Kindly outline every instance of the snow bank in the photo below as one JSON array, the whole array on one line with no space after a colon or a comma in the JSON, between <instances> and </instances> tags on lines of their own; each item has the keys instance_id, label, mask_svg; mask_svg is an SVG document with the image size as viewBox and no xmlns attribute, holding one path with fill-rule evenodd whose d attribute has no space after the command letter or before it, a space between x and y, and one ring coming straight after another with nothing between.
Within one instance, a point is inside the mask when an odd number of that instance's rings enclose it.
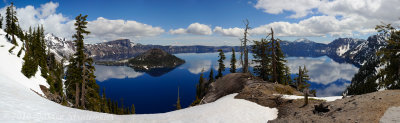
<instances>
[{"instance_id":1,"label":"snow bank","mask_svg":"<svg viewBox=\"0 0 400 123\"><path fill-rule=\"evenodd\" d=\"M342 99L342 96L333 96L329 97L309 97L309 98L321 100L326 100L328 102L334 101L338 99ZM302 99L305 97L303 96L289 95L282 95L282 98L287 99Z\"/></svg>"},{"instance_id":2,"label":"snow bank","mask_svg":"<svg viewBox=\"0 0 400 123\"><path fill-rule=\"evenodd\" d=\"M241 99L234 99L235 94L228 95L212 103L197 106L167 113L153 114L127 115L115 115L76 109L63 106L48 100L32 92L31 89L42 94L39 85L49 86L43 78L38 74L30 79L26 78L21 72L20 73L23 61L22 58L18 58L15 54L19 51L20 47L15 47L14 54L10 54L8 51L13 45L6 41L4 37L4 32L0 30L0 56L2 59L0 62L0 122L13 122L17 121L22 122L78 122L159 122L188 122L193 123L197 122L201 123L208 122L223 122L236 123L234 122L264 123L268 121L277 118L278 110L273 108L264 107L252 102ZM22 45L22 44L19 40L19 44Z\"/></svg>"},{"instance_id":3,"label":"snow bank","mask_svg":"<svg viewBox=\"0 0 400 123\"><path fill-rule=\"evenodd\" d=\"M23 63L22 57L24 56L24 53L21 54L20 58L16 56L18 52L23 44L22 43L18 38L16 39L19 46L15 47L12 54L7 51L12 48L14 45L8 42L5 36L6 33L2 30L0 28L0 59L1 57L0 64L0 78L3 78L9 81L20 83L19 87L20 86L25 86L28 90L31 89L43 95L43 93L40 88L39 85L43 85L47 87L49 87L49 86L45 79L41 76L40 75L40 70L38 70L38 71L35 76L34 76L29 79L24 76L21 72L21 70Z\"/></svg>"}]
</instances>

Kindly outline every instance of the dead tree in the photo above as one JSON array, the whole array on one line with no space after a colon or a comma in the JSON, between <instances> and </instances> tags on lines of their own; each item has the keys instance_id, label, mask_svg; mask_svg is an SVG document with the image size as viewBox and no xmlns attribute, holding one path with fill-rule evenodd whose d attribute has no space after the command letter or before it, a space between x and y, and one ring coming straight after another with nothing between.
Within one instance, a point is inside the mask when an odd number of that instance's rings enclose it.
<instances>
[{"instance_id":1,"label":"dead tree","mask_svg":"<svg viewBox=\"0 0 400 123\"><path fill-rule=\"evenodd\" d=\"M248 47L247 49L248 35L249 33L248 32L250 28L249 25L249 21L246 19L244 22L245 26L244 33L244 37L241 41L242 50L241 51L241 63L243 67L243 73L247 73L249 72L248 69L248 64L249 66L248 59ZM244 55L244 60L242 56Z\"/></svg>"}]
</instances>

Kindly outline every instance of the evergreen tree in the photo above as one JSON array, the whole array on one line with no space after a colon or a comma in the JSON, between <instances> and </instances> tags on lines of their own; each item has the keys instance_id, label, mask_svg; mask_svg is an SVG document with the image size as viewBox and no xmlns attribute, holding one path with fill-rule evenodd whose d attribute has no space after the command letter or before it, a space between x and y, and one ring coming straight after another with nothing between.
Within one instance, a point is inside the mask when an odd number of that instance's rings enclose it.
<instances>
[{"instance_id":1,"label":"evergreen tree","mask_svg":"<svg viewBox=\"0 0 400 123\"><path fill-rule=\"evenodd\" d=\"M351 84L347 87L347 91L346 89L348 95L356 95L368 93L377 91L378 89L378 85L376 82L376 81L378 78L377 72L375 68L378 67L379 63L379 59L378 59L375 57L370 57L367 61L358 71L354 76L351 81Z\"/></svg>"},{"instance_id":2,"label":"evergreen tree","mask_svg":"<svg viewBox=\"0 0 400 123\"><path fill-rule=\"evenodd\" d=\"M304 64L303 70L300 65L299 67L299 71L296 78L295 77L297 90L302 91L306 88L307 88L311 85L306 81L310 80L308 73L308 71L305 66Z\"/></svg>"},{"instance_id":3,"label":"evergreen tree","mask_svg":"<svg viewBox=\"0 0 400 123\"><path fill-rule=\"evenodd\" d=\"M232 49L232 53L231 62L230 66L231 64L230 71L231 73L235 73L236 71L236 62L235 51L233 47Z\"/></svg>"},{"instance_id":4,"label":"evergreen tree","mask_svg":"<svg viewBox=\"0 0 400 123\"><path fill-rule=\"evenodd\" d=\"M215 81L213 72L213 68L210 69L210 70L208 83L214 82Z\"/></svg>"},{"instance_id":5,"label":"evergreen tree","mask_svg":"<svg viewBox=\"0 0 400 123\"><path fill-rule=\"evenodd\" d=\"M287 85L292 84L293 80L291 78L290 68L287 66L285 66L284 73L284 79L282 79L282 83L285 85Z\"/></svg>"},{"instance_id":6,"label":"evergreen tree","mask_svg":"<svg viewBox=\"0 0 400 123\"><path fill-rule=\"evenodd\" d=\"M37 48L35 48L37 56L34 57L38 60L38 62L40 67L41 72L41 76L44 76L42 77L47 78L48 71L47 62L46 45L43 26L37 28L36 41Z\"/></svg>"},{"instance_id":7,"label":"evergreen tree","mask_svg":"<svg viewBox=\"0 0 400 123\"><path fill-rule=\"evenodd\" d=\"M278 39L274 38L274 32L272 28L271 27L271 32L267 37L266 39L263 38L259 41L253 41L254 43L253 47L253 52L254 62L258 63L254 68L254 73L261 78L266 81L276 82L282 84L289 84L291 81L290 72L289 68L285 64L286 62L285 57L281 49L280 44L280 39Z\"/></svg>"},{"instance_id":8,"label":"evergreen tree","mask_svg":"<svg viewBox=\"0 0 400 123\"><path fill-rule=\"evenodd\" d=\"M220 49L218 50L219 54L219 58L218 62L219 64L217 76L215 78L217 79L223 76L222 72L225 71L225 67L224 63L223 63L226 57L225 56L223 51L221 50L223 49Z\"/></svg>"},{"instance_id":9,"label":"evergreen tree","mask_svg":"<svg viewBox=\"0 0 400 123\"><path fill-rule=\"evenodd\" d=\"M253 62L257 63L253 70L255 74L256 75L266 81L269 81L269 76L271 72L270 68L270 53L266 50L268 50L268 41L265 39L263 38L259 41L253 41L254 43L253 47L252 45L253 59L254 57Z\"/></svg>"},{"instance_id":10,"label":"evergreen tree","mask_svg":"<svg viewBox=\"0 0 400 123\"><path fill-rule=\"evenodd\" d=\"M129 113L134 114L135 114L135 107L133 103L131 107L131 112Z\"/></svg>"},{"instance_id":11,"label":"evergreen tree","mask_svg":"<svg viewBox=\"0 0 400 123\"><path fill-rule=\"evenodd\" d=\"M387 44L384 48L381 48L377 53L377 55L381 58L380 61L382 66L386 66L380 72L381 77L379 81L380 86L382 86L389 89L400 89L400 37L400 31L389 24L387 25L378 25L376 28L379 33L383 33L386 37L387 35L385 42L386 40Z\"/></svg>"},{"instance_id":12,"label":"evergreen tree","mask_svg":"<svg viewBox=\"0 0 400 123\"><path fill-rule=\"evenodd\" d=\"M2 27L3 25L3 15L2 17L0 13L0 29L4 28Z\"/></svg>"},{"instance_id":13,"label":"evergreen tree","mask_svg":"<svg viewBox=\"0 0 400 123\"><path fill-rule=\"evenodd\" d=\"M76 20L75 26L76 32L73 36L76 47L76 52L72 58L71 56L70 63L68 66L66 79L65 83L69 85L68 92L69 98L75 101L74 106L77 107L96 111L100 111L100 97L98 93L99 86L96 84L95 79L94 73L95 69L93 65L93 60L87 56L84 52L84 45L83 41L84 37L83 34L89 34L90 32L86 30L86 26L88 22L86 21L87 15L83 16L81 14L75 18Z\"/></svg>"},{"instance_id":14,"label":"evergreen tree","mask_svg":"<svg viewBox=\"0 0 400 123\"><path fill-rule=\"evenodd\" d=\"M274 36L274 32L272 28L271 29L270 49L271 55L272 78L271 76L272 82L277 82L281 84L287 84L282 82L286 80L285 72L286 66L286 64L285 66L286 60L283 58L285 57L280 47L280 39L275 39Z\"/></svg>"},{"instance_id":15,"label":"evergreen tree","mask_svg":"<svg viewBox=\"0 0 400 123\"><path fill-rule=\"evenodd\" d=\"M19 28L17 24L18 20L18 18L16 16L16 11L14 10L14 6L12 2L11 5L7 7L6 12L6 26L5 30L7 34L6 36L10 41L9 35L11 35L11 43L15 44L13 45L18 45L16 41L15 35L17 34L19 30L18 30Z\"/></svg>"},{"instance_id":16,"label":"evergreen tree","mask_svg":"<svg viewBox=\"0 0 400 123\"><path fill-rule=\"evenodd\" d=\"M23 58L24 61L21 72L27 77L29 78L35 75L38 69L38 59L36 54L38 54L36 49L37 49L38 43L37 45L35 39L36 41L35 35L36 37L36 31L33 31L33 33L31 28L29 28L29 32L25 37L25 54Z\"/></svg>"}]
</instances>

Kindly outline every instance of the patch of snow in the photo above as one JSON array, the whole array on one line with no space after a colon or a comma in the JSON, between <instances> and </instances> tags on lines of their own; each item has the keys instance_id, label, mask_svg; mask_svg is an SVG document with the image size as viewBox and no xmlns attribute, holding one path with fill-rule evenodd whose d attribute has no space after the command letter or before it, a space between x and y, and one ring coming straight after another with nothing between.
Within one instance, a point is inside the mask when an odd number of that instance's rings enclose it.
<instances>
[{"instance_id":1,"label":"patch of snow","mask_svg":"<svg viewBox=\"0 0 400 123\"><path fill-rule=\"evenodd\" d=\"M343 45L338 48L336 52L338 56L341 56L345 53L350 49L350 44L348 43L347 45Z\"/></svg>"},{"instance_id":2,"label":"patch of snow","mask_svg":"<svg viewBox=\"0 0 400 123\"><path fill-rule=\"evenodd\" d=\"M23 44L17 37L16 39L19 46L18 46L13 50L13 54L10 54L8 51L10 48L14 46L14 45L8 42L4 35L7 34L2 30L0 30L0 45L2 45L5 47L0 47L0 55L2 60L0 60L0 78L4 80L15 82L26 88L28 90L32 89L32 90L37 92L40 94L44 95L39 86L39 85L43 85L47 87L49 87L48 82L47 84L46 79L39 75L41 74L40 69L36 72L35 76L34 76L30 78L25 77L21 72L21 70L24 60L23 62L22 58L24 55L24 50L23 52L20 57L20 58L16 56L16 54L20 49ZM11 90L14 88L10 88L6 89L1 90L6 91Z\"/></svg>"},{"instance_id":3,"label":"patch of snow","mask_svg":"<svg viewBox=\"0 0 400 123\"><path fill-rule=\"evenodd\" d=\"M309 97L309 98L321 100L326 100L328 102L334 101L338 99L342 99L342 96L332 96L328 97ZM303 96L289 95L282 95L282 98L287 99L302 99L305 97Z\"/></svg>"},{"instance_id":4,"label":"patch of snow","mask_svg":"<svg viewBox=\"0 0 400 123\"><path fill-rule=\"evenodd\" d=\"M390 108L389 107L381 118L380 121L382 123L396 123L400 122L400 107L391 107Z\"/></svg>"}]
</instances>

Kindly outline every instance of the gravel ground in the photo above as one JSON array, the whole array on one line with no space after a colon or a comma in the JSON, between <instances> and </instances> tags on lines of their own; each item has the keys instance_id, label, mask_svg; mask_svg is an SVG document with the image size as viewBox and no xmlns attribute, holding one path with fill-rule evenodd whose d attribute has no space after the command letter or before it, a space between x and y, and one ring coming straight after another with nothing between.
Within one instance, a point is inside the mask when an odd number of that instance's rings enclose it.
<instances>
[{"instance_id":1,"label":"gravel ground","mask_svg":"<svg viewBox=\"0 0 400 123\"><path fill-rule=\"evenodd\" d=\"M307 122L326 123L335 122L368 123L389 122L399 122L400 112L400 108L389 109L389 107L396 107L400 106L400 90L387 90L383 91L360 95L349 97L331 102L324 102L323 101L324 105L328 105L329 112L314 112L314 105L319 103L317 102L313 102L308 105L303 107L302 104L303 100L293 100L293 103L284 103L284 105L280 106L279 109L278 119L269 122L278 123L288 123L286 122L294 123ZM386 111L386 116L383 115ZM384 116L382 120L382 116Z\"/></svg>"}]
</instances>

